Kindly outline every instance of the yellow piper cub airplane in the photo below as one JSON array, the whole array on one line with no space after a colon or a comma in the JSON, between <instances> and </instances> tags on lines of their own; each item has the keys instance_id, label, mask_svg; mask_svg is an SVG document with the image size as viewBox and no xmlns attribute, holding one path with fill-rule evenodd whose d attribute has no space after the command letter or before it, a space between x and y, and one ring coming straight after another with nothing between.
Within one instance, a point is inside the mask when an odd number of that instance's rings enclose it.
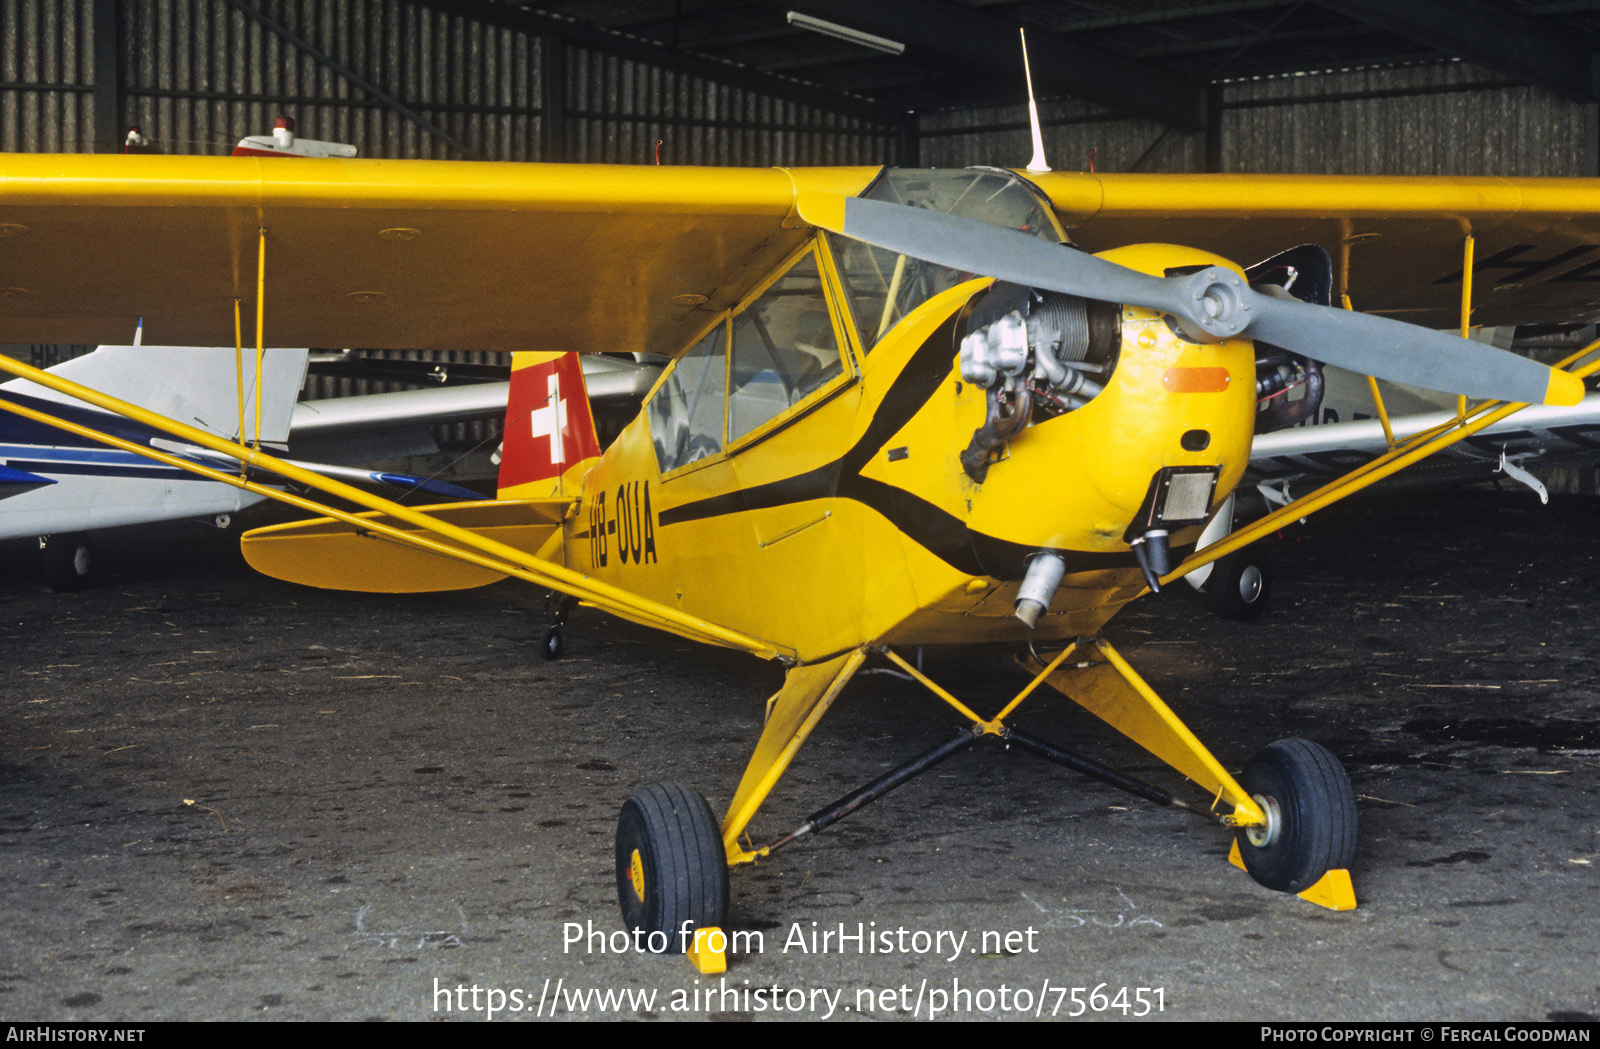
<instances>
[{"instance_id":1,"label":"yellow piper cub airplane","mask_svg":"<svg viewBox=\"0 0 1600 1049\"><path fill-rule=\"evenodd\" d=\"M1255 283L1216 250L1249 260L1304 241L1330 248L1340 298L1442 324L1456 311L1498 323L1521 307L1546 320L1592 312L1600 182L1018 174L1001 170L733 170L285 159L11 156L0 177L0 331L8 341L96 340L142 314L150 338L165 344L243 343L241 315L255 313L255 344L585 351L651 350L675 357L634 422L600 455L574 359L553 353L516 359L499 501L405 509L64 382L57 387L241 460L243 487L258 466L368 508L360 514L267 489L324 517L247 536L248 559L271 574L323 587L414 592L519 577L628 619L787 664L746 772L720 822L700 795L672 783L646 786L623 806L615 851L624 921L650 949L685 949L685 930L724 923L729 871L828 824L974 742L1002 739L1141 796L1195 811L1234 831L1239 862L1262 884L1348 907L1357 822L1353 790L1333 755L1305 739L1271 744L1236 777L1197 740L1101 633L1127 602L1535 402L1577 404L1595 363L1582 353L1556 370L1428 327L1318 302L1286 263ZM1260 399L1276 396L1306 359L1498 403L1462 404L1457 419L1401 442L1347 476L1195 553L1197 537L1245 472ZM884 660L925 685L962 719L958 734L761 846L750 839L752 819L821 717L868 660ZM1194 803L1017 730L1013 715L1045 683L1068 695L1199 786ZM1021 650L1032 680L984 714L932 681L900 654L913 646L983 643ZM1477 242L1519 277L1472 294ZM3 359L0 368L49 385L50 377ZM545 642L556 653L565 606Z\"/></svg>"}]
</instances>

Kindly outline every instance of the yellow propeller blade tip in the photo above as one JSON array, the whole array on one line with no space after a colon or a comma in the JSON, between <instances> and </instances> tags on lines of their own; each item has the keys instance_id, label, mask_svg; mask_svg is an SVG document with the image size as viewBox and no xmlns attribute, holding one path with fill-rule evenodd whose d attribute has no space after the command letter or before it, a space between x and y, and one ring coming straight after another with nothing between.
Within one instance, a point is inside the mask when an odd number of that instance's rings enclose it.
<instances>
[{"instance_id":1,"label":"yellow propeller blade tip","mask_svg":"<svg viewBox=\"0 0 1600 1049\"><path fill-rule=\"evenodd\" d=\"M1557 406L1574 406L1580 403L1585 395L1585 388L1582 379L1565 371L1552 370L1544 401L1544 403Z\"/></svg>"},{"instance_id":2,"label":"yellow propeller blade tip","mask_svg":"<svg viewBox=\"0 0 1600 1049\"><path fill-rule=\"evenodd\" d=\"M796 210L802 220L811 225L837 233L842 232L844 225L844 214L846 197L835 193L808 191L797 195Z\"/></svg>"}]
</instances>

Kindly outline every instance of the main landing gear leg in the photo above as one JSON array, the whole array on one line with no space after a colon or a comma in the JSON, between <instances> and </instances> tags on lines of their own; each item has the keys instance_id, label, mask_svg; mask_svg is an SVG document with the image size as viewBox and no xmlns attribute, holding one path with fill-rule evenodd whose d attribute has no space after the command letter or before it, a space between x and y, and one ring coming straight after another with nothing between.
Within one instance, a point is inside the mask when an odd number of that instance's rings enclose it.
<instances>
[{"instance_id":1,"label":"main landing gear leg","mask_svg":"<svg viewBox=\"0 0 1600 1049\"><path fill-rule=\"evenodd\" d=\"M1348 872L1356 848L1357 820L1353 789L1336 759L1321 746L1306 740L1282 740L1265 748L1247 764L1242 784L1234 779L1106 640L1086 639L1098 658L1055 669L1046 676L1047 682L1234 810L1222 820L1237 829L1231 860L1268 888L1296 893L1309 901L1336 910L1354 909L1356 903ZM1033 660L1030 669L1045 669Z\"/></svg>"},{"instance_id":2,"label":"main landing gear leg","mask_svg":"<svg viewBox=\"0 0 1600 1049\"><path fill-rule=\"evenodd\" d=\"M844 670L844 660L808 670L815 676L798 679L796 669L775 702L808 697L789 709L797 720L804 713L805 729L797 733L771 719L740 794L766 769L761 791L750 791L746 806L737 801L723 829L731 861L740 862L774 851L801 835L819 830L977 742L999 739L1157 804L1185 809L1234 829L1241 864L1266 887L1293 892L1335 910L1355 907L1347 869L1353 859L1356 834L1354 794L1338 762L1324 749L1305 740L1286 740L1268 747L1250 763L1241 786L1103 637L1074 641L1047 664L1031 663L1035 677L992 718L983 718L891 650L879 649L882 655L961 714L970 725L951 740L915 758L812 815L796 830L754 853L739 849L735 840L791 755L853 669ZM1013 729L1005 722L1040 685L1056 687L1205 790L1212 799L1209 807L1180 799L1165 789ZM761 762L783 740L789 740L782 761Z\"/></svg>"}]
</instances>

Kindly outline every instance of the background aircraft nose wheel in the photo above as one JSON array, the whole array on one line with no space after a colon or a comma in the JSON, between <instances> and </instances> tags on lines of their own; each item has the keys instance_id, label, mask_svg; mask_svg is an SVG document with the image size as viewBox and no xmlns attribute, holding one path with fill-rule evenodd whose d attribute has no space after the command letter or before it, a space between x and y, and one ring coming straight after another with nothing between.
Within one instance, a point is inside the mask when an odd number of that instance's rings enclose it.
<instances>
[{"instance_id":1,"label":"background aircraft nose wheel","mask_svg":"<svg viewBox=\"0 0 1600 1049\"><path fill-rule=\"evenodd\" d=\"M624 804L617 827L616 858L618 896L625 926L636 934L640 943L656 953L682 953L687 945L681 935L686 921L691 928L723 926L728 906L728 871L719 826L707 801L699 793L677 784L663 783L642 787Z\"/></svg>"},{"instance_id":2,"label":"background aircraft nose wheel","mask_svg":"<svg viewBox=\"0 0 1600 1049\"><path fill-rule=\"evenodd\" d=\"M1306 739L1284 739L1267 746L1249 761L1239 781L1269 815L1265 828L1243 828L1238 831L1238 846L1247 871L1262 885L1275 890L1299 893L1317 882L1328 870L1348 868L1354 859L1358 828L1355 795L1341 764L1323 747Z\"/></svg>"},{"instance_id":3,"label":"background aircraft nose wheel","mask_svg":"<svg viewBox=\"0 0 1600 1049\"><path fill-rule=\"evenodd\" d=\"M1205 588L1207 600L1214 614L1224 619L1243 620L1259 617L1266 609L1271 593L1271 569L1269 560L1247 547L1219 559L1215 564Z\"/></svg>"},{"instance_id":4,"label":"background aircraft nose wheel","mask_svg":"<svg viewBox=\"0 0 1600 1049\"><path fill-rule=\"evenodd\" d=\"M67 592L86 588L93 584L94 568L93 546L87 533L75 533L66 535L49 536L44 542L42 550L48 584L56 592Z\"/></svg>"}]
</instances>

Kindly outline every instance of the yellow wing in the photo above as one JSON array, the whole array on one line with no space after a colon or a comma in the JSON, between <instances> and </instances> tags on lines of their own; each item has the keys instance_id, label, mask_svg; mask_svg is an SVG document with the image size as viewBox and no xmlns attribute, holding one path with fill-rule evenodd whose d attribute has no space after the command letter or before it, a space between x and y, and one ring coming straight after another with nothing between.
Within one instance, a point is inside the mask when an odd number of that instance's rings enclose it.
<instances>
[{"instance_id":1,"label":"yellow wing","mask_svg":"<svg viewBox=\"0 0 1600 1049\"><path fill-rule=\"evenodd\" d=\"M8 342L126 342L142 316L146 344L232 345L235 298L243 302L245 345L253 345L259 230L265 229L265 345L500 350L616 351L679 345L740 296L808 233L790 218L797 186L856 193L875 175L875 169L776 170L314 159L15 154L0 160L0 329Z\"/></svg>"},{"instance_id":2,"label":"yellow wing","mask_svg":"<svg viewBox=\"0 0 1600 1049\"><path fill-rule=\"evenodd\" d=\"M875 169L741 169L315 159L12 154L0 169L0 319L7 342L123 342L143 316L147 343L224 346L234 340L233 301L242 302L247 344L253 344L259 229L265 231L266 344L399 348L608 351L682 346L713 312L731 304L808 233L793 209L798 192L859 193ZM1320 243L1338 260L1347 252L1347 289L1358 308L1447 327L1457 322L1463 238L1475 234L1476 323L1586 319L1600 313L1600 180L1052 173L1033 177L1078 242L1093 250L1134 242L1180 242L1247 263L1299 243Z\"/></svg>"},{"instance_id":3,"label":"yellow wing","mask_svg":"<svg viewBox=\"0 0 1600 1049\"><path fill-rule=\"evenodd\" d=\"M1209 250L1246 265L1301 243L1320 243L1334 258L1344 279L1334 292L1348 291L1355 308L1442 328L1458 324L1465 237L1473 234L1475 324L1591 320L1600 314L1600 180L1269 175L1136 175L1055 173L1034 177L1077 242L1093 251L1131 242L1172 242Z\"/></svg>"}]
</instances>

